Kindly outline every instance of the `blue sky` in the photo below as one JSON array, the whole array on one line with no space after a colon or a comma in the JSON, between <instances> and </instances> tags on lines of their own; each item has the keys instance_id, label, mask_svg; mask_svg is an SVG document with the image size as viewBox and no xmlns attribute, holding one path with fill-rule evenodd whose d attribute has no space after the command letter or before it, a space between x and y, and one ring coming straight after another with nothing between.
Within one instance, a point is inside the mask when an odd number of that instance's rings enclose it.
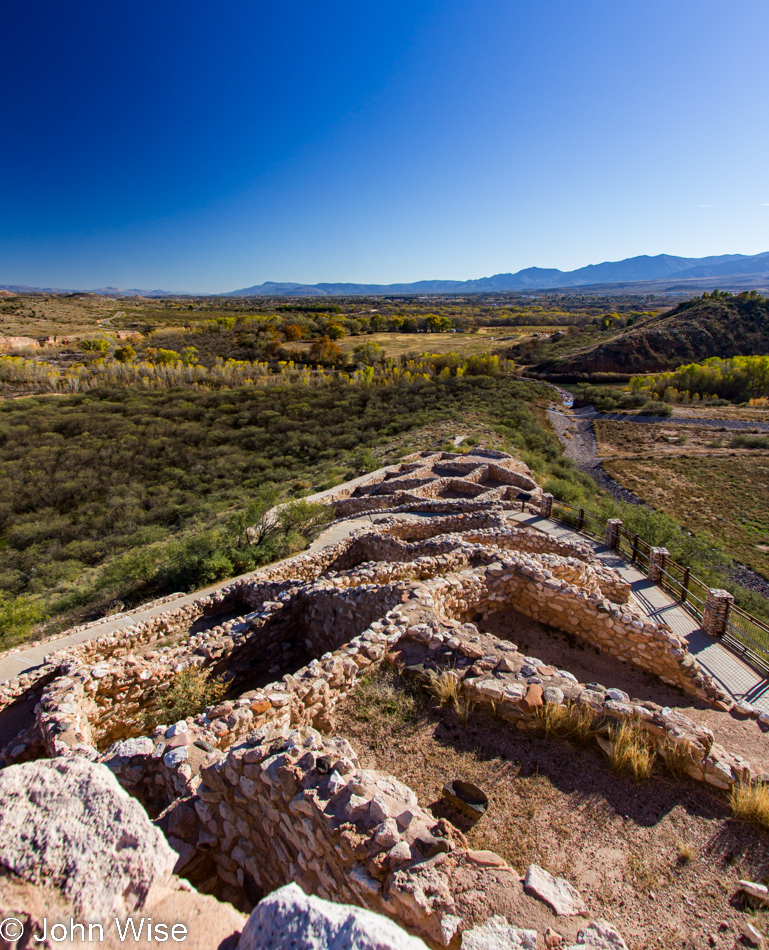
<instances>
[{"instance_id":1,"label":"blue sky","mask_svg":"<svg viewBox=\"0 0 769 950\"><path fill-rule=\"evenodd\" d=\"M68 3L28 0L4 4L0 24L5 41L0 66L0 282L73 287L117 286L218 292L271 280L388 282L435 278L465 279L536 266L569 268L646 253L692 256L769 251L769 124L766 120L769 5L763 0L433 0L408 0L269 3L256 0Z\"/></svg>"}]
</instances>

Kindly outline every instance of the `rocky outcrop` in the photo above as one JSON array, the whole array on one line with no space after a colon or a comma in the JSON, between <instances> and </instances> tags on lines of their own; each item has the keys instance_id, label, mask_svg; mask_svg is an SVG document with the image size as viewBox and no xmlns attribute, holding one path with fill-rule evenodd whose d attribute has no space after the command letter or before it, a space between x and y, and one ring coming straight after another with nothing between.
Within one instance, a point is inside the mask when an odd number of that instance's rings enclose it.
<instances>
[{"instance_id":1,"label":"rocky outcrop","mask_svg":"<svg viewBox=\"0 0 769 950\"><path fill-rule=\"evenodd\" d=\"M152 826L140 804L128 795L108 769L77 757L27 763L0 770L0 865L28 883L54 885L84 916L120 915L147 904L155 888L168 883L177 856L158 829Z\"/></svg>"},{"instance_id":2,"label":"rocky outcrop","mask_svg":"<svg viewBox=\"0 0 769 950\"><path fill-rule=\"evenodd\" d=\"M51 931L55 922L72 921L107 950L117 950L124 945L116 920L124 927L132 920L137 928L144 919L145 941L148 920L184 928L176 932L188 950L234 950L246 918L230 906L200 894L170 872L177 856L138 802L127 795L107 768L76 757L12 766L0 771L0 915L13 929L4 931L2 947L41 946L47 950L80 942L80 931L76 927L73 939ZM46 940L34 940L48 931Z\"/></svg>"}]
</instances>

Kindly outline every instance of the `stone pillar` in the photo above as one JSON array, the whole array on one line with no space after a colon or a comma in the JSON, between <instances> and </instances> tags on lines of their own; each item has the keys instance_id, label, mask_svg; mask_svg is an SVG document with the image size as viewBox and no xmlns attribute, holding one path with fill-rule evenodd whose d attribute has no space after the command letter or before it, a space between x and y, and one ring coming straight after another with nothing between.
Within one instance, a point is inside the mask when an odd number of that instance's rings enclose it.
<instances>
[{"instance_id":1,"label":"stone pillar","mask_svg":"<svg viewBox=\"0 0 769 950\"><path fill-rule=\"evenodd\" d=\"M669 553L667 549L663 547L652 547L649 562L649 579L656 583L661 583L662 579L662 570L666 570L669 558Z\"/></svg>"},{"instance_id":2,"label":"stone pillar","mask_svg":"<svg viewBox=\"0 0 769 950\"><path fill-rule=\"evenodd\" d=\"M540 511L540 517L547 518L551 517L553 500L554 500L554 496L549 493L545 493L541 496Z\"/></svg>"},{"instance_id":3,"label":"stone pillar","mask_svg":"<svg viewBox=\"0 0 769 950\"><path fill-rule=\"evenodd\" d=\"M702 620L702 629L706 634L716 637L722 636L725 631L729 607L734 600L733 595L723 589L708 589Z\"/></svg>"},{"instance_id":4,"label":"stone pillar","mask_svg":"<svg viewBox=\"0 0 769 950\"><path fill-rule=\"evenodd\" d=\"M622 523L621 519L615 518L607 520L604 543L607 548L614 549L618 546L619 540L619 534Z\"/></svg>"}]
</instances>

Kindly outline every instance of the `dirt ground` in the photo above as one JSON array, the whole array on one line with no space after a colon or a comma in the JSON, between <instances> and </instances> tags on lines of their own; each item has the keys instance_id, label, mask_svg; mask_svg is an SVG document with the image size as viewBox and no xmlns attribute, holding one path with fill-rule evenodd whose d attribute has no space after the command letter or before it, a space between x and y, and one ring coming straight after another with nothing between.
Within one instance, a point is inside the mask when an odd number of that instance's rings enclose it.
<instances>
[{"instance_id":1,"label":"dirt ground","mask_svg":"<svg viewBox=\"0 0 769 950\"><path fill-rule=\"evenodd\" d=\"M673 416L681 418L703 418L730 421L769 422L769 408L765 407L735 406L726 406L712 407L693 405L689 406L673 406Z\"/></svg>"},{"instance_id":2,"label":"dirt ground","mask_svg":"<svg viewBox=\"0 0 769 950\"><path fill-rule=\"evenodd\" d=\"M708 531L722 540L729 554L764 577L769 577L769 459L766 453L707 458L682 456L675 458L662 458L651 453L631 458L614 458L603 463L605 471L653 508L663 511L690 530Z\"/></svg>"},{"instance_id":3,"label":"dirt ground","mask_svg":"<svg viewBox=\"0 0 769 950\"><path fill-rule=\"evenodd\" d=\"M637 423L610 421L598 419L592 423L598 443L599 456L631 457L641 454L659 456L682 456L703 455L721 457L745 456L749 457L766 456L766 451L731 446L733 436L751 432L747 430L741 432L704 426L686 425L677 425L673 422L641 425Z\"/></svg>"},{"instance_id":4,"label":"dirt ground","mask_svg":"<svg viewBox=\"0 0 769 950\"><path fill-rule=\"evenodd\" d=\"M677 781L659 765L653 778L641 785L609 769L607 761L595 745L576 747L537 733L522 732L480 710L473 710L467 724L391 672L381 671L366 679L339 707L335 731L351 740L365 767L383 769L407 783L436 817L448 817L466 833L471 848L495 850L521 874L531 862L571 881L584 895L591 917L602 917L616 924L632 950L697 950L741 947L740 926L748 920L766 933L769 915L746 906L738 889L739 878L763 881L769 871L769 832L732 819L725 796L689 780ZM459 778L475 782L489 794L490 810L473 826L441 800L444 783ZM542 927L541 920L525 919L525 908L515 923Z\"/></svg>"},{"instance_id":5,"label":"dirt ground","mask_svg":"<svg viewBox=\"0 0 769 950\"><path fill-rule=\"evenodd\" d=\"M521 652L541 659L547 664L569 671L582 683L596 682L606 687L623 689L632 699L645 700L676 709L694 721L713 729L717 742L769 771L769 731L755 720L733 713L722 713L664 684L656 677L580 641L576 638L534 621L511 609L493 615L479 625L482 630L515 643Z\"/></svg>"}]
</instances>

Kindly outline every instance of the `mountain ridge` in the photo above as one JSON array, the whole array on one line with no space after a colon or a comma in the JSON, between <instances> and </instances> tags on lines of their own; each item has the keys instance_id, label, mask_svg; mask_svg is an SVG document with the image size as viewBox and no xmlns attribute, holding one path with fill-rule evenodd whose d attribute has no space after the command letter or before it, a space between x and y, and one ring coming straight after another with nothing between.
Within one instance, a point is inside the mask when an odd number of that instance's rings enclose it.
<instances>
[{"instance_id":1,"label":"mountain ridge","mask_svg":"<svg viewBox=\"0 0 769 950\"><path fill-rule=\"evenodd\" d=\"M581 289L598 293L622 292L627 293L688 293L711 288L716 280L725 281L740 289L752 283L769 286L769 251L753 255L731 254L692 258L661 254L655 256L641 255L619 261L607 261L568 271L551 268L529 267L514 273L505 273L469 280L431 280L386 284L372 284L349 282L322 282L315 284L270 281L219 294L199 294L183 291L124 289L109 286L97 289L30 286L14 284L0 285L0 289L15 293L92 293L113 297L128 297L281 296L371 296L395 294L453 294L573 290Z\"/></svg>"},{"instance_id":2,"label":"mountain ridge","mask_svg":"<svg viewBox=\"0 0 769 950\"><path fill-rule=\"evenodd\" d=\"M616 283L641 283L672 278L679 280L716 277L727 279L733 274L742 278L753 275L762 280L769 280L769 251L754 255L729 254L697 258L687 258L663 254L654 256L642 255L616 262L604 262L565 272L555 268L530 267L514 273L502 273L488 277L464 281L434 280L389 284L335 283L302 284L269 282L229 292L222 296L262 296L295 295L327 296L402 293L466 293L564 289Z\"/></svg>"}]
</instances>

